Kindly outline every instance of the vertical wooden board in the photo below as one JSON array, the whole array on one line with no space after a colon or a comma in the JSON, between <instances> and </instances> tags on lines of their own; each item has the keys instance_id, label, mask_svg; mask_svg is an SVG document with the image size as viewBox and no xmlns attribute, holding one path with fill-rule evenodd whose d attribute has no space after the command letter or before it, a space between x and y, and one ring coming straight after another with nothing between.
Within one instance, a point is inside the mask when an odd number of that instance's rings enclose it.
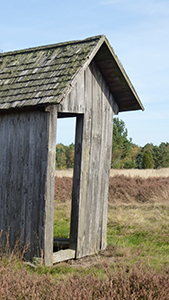
<instances>
[{"instance_id":1,"label":"vertical wooden board","mask_svg":"<svg viewBox=\"0 0 169 300\"><path fill-rule=\"evenodd\" d=\"M100 176L99 180L100 192L100 204L99 223L100 232L99 239L100 243L99 245L99 249L103 247L101 247L103 236L103 230L102 225L103 227L103 222L105 222L107 227L107 215L105 214L103 214L103 206L107 204L107 200L105 197L105 186L107 179L105 175L105 159L107 159L106 156L106 144L107 120L107 108L106 110L107 104L107 99L105 99L105 92L106 86L104 81L102 79L101 84L101 88L102 94L101 92L102 113L101 117L102 121L101 141L100 159L99 166L99 172ZM106 235L104 235L105 240L105 244L107 242L106 237Z\"/></svg>"},{"instance_id":2,"label":"vertical wooden board","mask_svg":"<svg viewBox=\"0 0 169 300\"><path fill-rule=\"evenodd\" d=\"M85 249L88 249L89 246L86 239L86 234L89 235L89 233L87 229L89 225L87 221L91 222L89 209L88 208L90 204L90 200L87 195L88 187L90 184L88 175L89 171L90 160L91 140L91 125L92 103L92 78L91 73L89 69L86 69L84 76L84 87L85 91L84 98L85 106L85 110L83 126L82 154L81 170L80 179L80 183L79 206L79 212L78 210L79 215L78 230L77 243L77 247L76 256L77 258L85 255ZM88 220L85 219L88 214Z\"/></svg>"},{"instance_id":3,"label":"vertical wooden board","mask_svg":"<svg viewBox=\"0 0 169 300\"><path fill-rule=\"evenodd\" d=\"M47 115L48 124L47 128L48 138L48 146L47 167L47 176L45 194L45 217L44 224L45 222L44 232L45 236L44 247L44 257L45 265L49 266L54 264L53 263L53 220L54 198L54 189L55 171L55 167L56 145L56 137L57 115L57 108L56 106L52 106L47 109L48 112Z\"/></svg>"},{"instance_id":4,"label":"vertical wooden board","mask_svg":"<svg viewBox=\"0 0 169 300\"><path fill-rule=\"evenodd\" d=\"M81 113L83 112L84 114L85 102L84 104L85 94L84 96L85 91L84 87L85 81L85 77L84 79L85 73L85 72L86 71L82 70L79 75L77 81L77 95L75 99L75 100L77 104L77 112Z\"/></svg>"},{"instance_id":5,"label":"vertical wooden board","mask_svg":"<svg viewBox=\"0 0 169 300\"><path fill-rule=\"evenodd\" d=\"M109 95L107 95L107 97L103 96L104 98L104 102L106 103L107 107L105 115L105 126L106 130L104 132L104 142L105 144L103 145L104 149L102 157L102 206L100 222L101 232L101 236L100 240L101 240L100 244L100 248L103 249L106 247L107 243L107 208L109 181L109 176L111 164L112 141L113 118L113 112L111 107L107 99L109 99ZM106 90L105 93L106 95Z\"/></svg>"},{"instance_id":6,"label":"vertical wooden board","mask_svg":"<svg viewBox=\"0 0 169 300\"><path fill-rule=\"evenodd\" d=\"M3 145L5 140L4 127L4 123L0 118L0 182L3 187L4 183L4 166L5 158L4 160L5 152L6 151L2 151L2 145ZM0 188L0 212L4 212L2 213L0 213L0 228L2 231L5 226L5 207L4 209L5 204L5 200L4 189ZM3 200L3 201L1 200L2 198Z\"/></svg>"},{"instance_id":7,"label":"vertical wooden board","mask_svg":"<svg viewBox=\"0 0 169 300\"><path fill-rule=\"evenodd\" d=\"M29 144L27 144L28 148L27 147L28 155L28 169L25 173L27 180L25 188L25 191L27 195L26 198L26 204L25 221L26 219L25 226L25 240L27 245L29 245L27 256L28 259L31 259L33 252L37 257L40 253L34 252L35 244L37 245L38 234L33 226L34 221L34 217L36 222L38 218L38 211L36 211L37 214L36 219L33 213L33 199L35 199L34 190L34 185L36 180L35 178L36 170L35 166L36 154L36 134L37 136L36 130L37 124L35 123L39 121L40 120L32 117L34 116L29 115L29 119L28 124L24 124L29 128L28 134L28 138ZM32 178L34 178L34 183L32 182ZM30 127L29 122L31 122L31 126ZM38 144L38 139L37 142ZM39 251L39 246L38 249Z\"/></svg>"},{"instance_id":8,"label":"vertical wooden board","mask_svg":"<svg viewBox=\"0 0 169 300\"><path fill-rule=\"evenodd\" d=\"M3 232L5 228L8 228L8 221L6 217L7 211L6 191L7 190L1 187L6 186L6 179L5 175L6 161L5 156L6 158L7 149L6 145L7 139L5 132L5 120L0 119L0 187L1 185L0 192L0 230L3 230Z\"/></svg>"},{"instance_id":9,"label":"vertical wooden board","mask_svg":"<svg viewBox=\"0 0 169 300\"><path fill-rule=\"evenodd\" d=\"M85 106L84 101L84 70L81 70L81 71L76 78L76 81L73 82L71 86L69 94L64 98L58 108L58 112L67 113L75 113L80 114L84 113Z\"/></svg>"},{"instance_id":10,"label":"vertical wooden board","mask_svg":"<svg viewBox=\"0 0 169 300\"><path fill-rule=\"evenodd\" d=\"M91 141L90 164L89 179L91 183L91 188L89 192L89 197L91 201L89 209L91 212L91 216L92 222L91 227L87 230L92 233L89 235L92 237L90 241L90 246L89 251L97 252L99 248L100 231L99 224L100 202L100 186L99 182L100 176L100 171L99 167L100 163L101 138L102 129L101 126L101 119L102 115L101 106L101 98L100 79L98 75L97 70L93 62L91 66L92 70L92 78L93 82L92 86L93 88L92 111L92 118Z\"/></svg>"},{"instance_id":11,"label":"vertical wooden board","mask_svg":"<svg viewBox=\"0 0 169 300\"><path fill-rule=\"evenodd\" d=\"M77 84L78 83L74 84L73 88L70 94L70 98L69 98L70 100L68 106L68 112L72 112L77 111L77 101L78 103L77 98Z\"/></svg>"}]
</instances>

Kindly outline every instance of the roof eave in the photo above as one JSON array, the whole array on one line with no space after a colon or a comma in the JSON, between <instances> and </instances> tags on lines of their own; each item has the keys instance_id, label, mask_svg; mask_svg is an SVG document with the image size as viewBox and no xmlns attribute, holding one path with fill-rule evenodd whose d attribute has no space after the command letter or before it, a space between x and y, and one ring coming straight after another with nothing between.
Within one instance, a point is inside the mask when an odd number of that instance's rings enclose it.
<instances>
[{"instance_id":1,"label":"roof eave","mask_svg":"<svg viewBox=\"0 0 169 300\"><path fill-rule=\"evenodd\" d=\"M97 66L105 79L116 101L119 106L119 112L125 111L136 110L144 110L143 105L130 80L125 71L118 58L108 41L106 37L103 34L97 45L93 51L90 56L90 62L94 57L95 63L96 61ZM117 91L118 88L118 93ZM127 98L126 96L127 93ZM125 102L124 100L125 97Z\"/></svg>"}]
</instances>

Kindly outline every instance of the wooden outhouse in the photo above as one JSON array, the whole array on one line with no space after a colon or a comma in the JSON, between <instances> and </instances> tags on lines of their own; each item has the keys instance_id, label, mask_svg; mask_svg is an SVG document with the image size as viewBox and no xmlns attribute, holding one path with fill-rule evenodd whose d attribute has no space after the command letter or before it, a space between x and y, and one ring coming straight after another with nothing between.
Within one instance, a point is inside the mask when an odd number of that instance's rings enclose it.
<instances>
[{"instance_id":1,"label":"wooden outhouse","mask_svg":"<svg viewBox=\"0 0 169 300\"><path fill-rule=\"evenodd\" d=\"M62 250L63 259L70 258L78 258L95 253L106 247L107 209L109 174L111 162L112 144L113 115L119 112L144 109L130 81L107 39L103 35L82 40L56 44L0 54L0 231L2 230L4 238L8 234L11 250L19 238L21 245L26 244L28 248L26 255L27 260L43 255L45 265L51 265L57 261L59 253L53 253L53 213L55 166L56 136L57 118L76 116L75 153L72 200L70 239L69 250Z\"/></svg>"}]
</instances>

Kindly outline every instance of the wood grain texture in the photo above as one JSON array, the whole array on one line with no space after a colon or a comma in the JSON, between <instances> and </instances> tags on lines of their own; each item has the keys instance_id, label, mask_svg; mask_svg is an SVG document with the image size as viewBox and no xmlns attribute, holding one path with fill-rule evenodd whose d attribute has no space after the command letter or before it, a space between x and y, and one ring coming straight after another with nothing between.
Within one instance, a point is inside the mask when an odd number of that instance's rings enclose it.
<instances>
[{"instance_id":1,"label":"wood grain texture","mask_svg":"<svg viewBox=\"0 0 169 300\"><path fill-rule=\"evenodd\" d=\"M70 248L75 251L76 258L92 254L106 247L107 223L107 203L110 167L111 163L113 118L114 110L117 114L118 107L102 75L93 61L87 68L83 68L73 82L73 89L60 106L49 106L45 109L24 110L1 114L0 121L0 136L1 140L0 149L0 186L0 228L6 233L10 228L10 243L13 248L18 237L22 244L28 245L27 259L31 260L35 256L44 256L45 265L53 265L53 209L54 189L57 113L77 115L75 145L75 162L73 182L70 239Z\"/></svg>"},{"instance_id":2,"label":"wood grain texture","mask_svg":"<svg viewBox=\"0 0 169 300\"><path fill-rule=\"evenodd\" d=\"M26 111L3 114L0 117L0 135L1 139L0 148L0 212L0 230L2 229L4 234L9 231L9 240L12 249L15 245L17 238L23 244L28 246L28 250L25 257L30 260L35 256L41 256L41 250L45 251L45 246L49 242L45 236L46 232L50 230L46 227L47 219L52 216L53 208L50 200L53 196L52 191L54 179L54 158L55 148L50 140L54 139L53 134L54 130L56 139L56 133L54 125L52 121L52 115L43 111L33 110L35 111ZM51 165L53 162L53 168ZM51 222L53 224L53 218ZM52 236L53 239L53 231Z\"/></svg>"},{"instance_id":3,"label":"wood grain texture","mask_svg":"<svg viewBox=\"0 0 169 300\"><path fill-rule=\"evenodd\" d=\"M44 227L45 231L44 258L45 265L49 266L53 264L53 257L52 259L53 251L53 222L54 200L54 189L55 171L55 167L56 145L56 136L57 114L57 107L55 106L51 106L47 108L48 115L47 113L47 128L48 144L47 165L47 178L45 186L45 222Z\"/></svg>"},{"instance_id":4,"label":"wood grain texture","mask_svg":"<svg viewBox=\"0 0 169 300\"><path fill-rule=\"evenodd\" d=\"M54 252L52 256L53 258L53 264L63 261L69 260L72 259L76 258L75 257L75 250L69 249L65 249L67 250L61 250L57 252Z\"/></svg>"},{"instance_id":5,"label":"wood grain texture","mask_svg":"<svg viewBox=\"0 0 169 300\"><path fill-rule=\"evenodd\" d=\"M77 121L76 130L75 162L73 183L72 206L70 240L70 248L76 250L76 258L92 254L106 247L107 231L107 204L109 177L111 158L112 137L113 119L113 108L117 109L116 104L102 76L93 62L84 72L84 75L79 80L84 82L84 91L81 92L84 96L85 109L83 117ZM79 96L77 92L74 96L75 97Z\"/></svg>"}]
</instances>

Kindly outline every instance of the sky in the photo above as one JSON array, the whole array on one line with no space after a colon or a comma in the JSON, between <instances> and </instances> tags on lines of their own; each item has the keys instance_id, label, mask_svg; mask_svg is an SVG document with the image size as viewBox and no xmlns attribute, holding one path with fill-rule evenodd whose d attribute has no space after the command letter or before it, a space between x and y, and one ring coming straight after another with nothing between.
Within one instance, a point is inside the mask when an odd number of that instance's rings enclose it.
<instances>
[{"instance_id":1,"label":"sky","mask_svg":"<svg viewBox=\"0 0 169 300\"><path fill-rule=\"evenodd\" d=\"M105 34L123 66L135 89L146 111L136 111L119 113L118 117L123 120L128 131L128 137L132 138L132 142L140 146L150 143L158 145L162 142L169 142L169 136L168 132L169 124L169 15L169 0L80 0L82 1L68 0L7 0L1 2L0 13L1 13L0 24L0 52L4 52L74 40L82 39L96 35ZM75 123L75 119L58 120L57 143L62 143L68 145L74 142Z\"/></svg>"}]
</instances>

